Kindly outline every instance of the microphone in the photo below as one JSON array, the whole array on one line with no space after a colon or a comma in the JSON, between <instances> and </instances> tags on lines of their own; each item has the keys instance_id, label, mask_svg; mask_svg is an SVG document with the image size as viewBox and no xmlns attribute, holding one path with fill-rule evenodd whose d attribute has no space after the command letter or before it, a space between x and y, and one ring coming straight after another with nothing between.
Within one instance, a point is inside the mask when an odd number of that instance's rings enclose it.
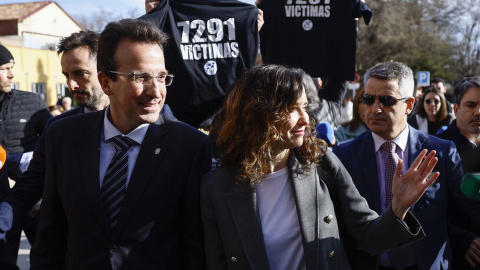
<instances>
[{"instance_id":1,"label":"microphone","mask_svg":"<svg viewBox=\"0 0 480 270\"><path fill-rule=\"evenodd\" d=\"M0 147L0 169L2 168L5 163L6 159L6 153L5 149L1 146Z\"/></svg>"},{"instance_id":2,"label":"microphone","mask_svg":"<svg viewBox=\"0 0 480 270\"><path fill-rule=\"evenodd\" d=\"M478 173L467 173L464 177L461 184L461 192L467 197L474 200L480 201L480 172L476 172Z\"/></svg>"}]
</instances>

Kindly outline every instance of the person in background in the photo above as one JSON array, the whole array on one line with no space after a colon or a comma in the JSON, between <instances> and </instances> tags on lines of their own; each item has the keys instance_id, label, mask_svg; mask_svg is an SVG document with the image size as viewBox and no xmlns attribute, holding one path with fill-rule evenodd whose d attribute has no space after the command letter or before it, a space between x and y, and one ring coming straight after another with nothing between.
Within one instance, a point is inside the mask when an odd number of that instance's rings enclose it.
<instances>
[{"instance_id":1,"label":"person in background","mask_svg":"<svg viewBox=\"0 0 480 270\"><path fill-rule=\"evenodd\" d=\"M8 251L6 244L5 239L1 238L0 241L0 269L5 270L20 270L13 261ZM0 198L4 197L8 192L10 188L8 178L5 172L4 165L6 157L6 151L0 145Z\"/></svg>"},{"instance_id":2,"label":"person in background","mask_svg":"<svg viewBox=\"0 0 480 270\"><path fill-rule=\"evenodd\" d=\"M442 93L440 93L439 89L434 86L425 86L422 90L423 94L419 101L418 105L415 108L415 112L408 117L408 122L412 127L429 134L433 135L437 133L442 127L447 126L453 121L455 117L448 113L446 101Z\"/></svg>"},{"instance_id":3,"label":"person in background","mask_svg":"<svg viewBox=\"0 0 480 270\"><path fill-rule=\"evenodd\" d=\"M452 99L452 95L447 92L447 86L445 82L442 78L438 77L436 77L431 80L430 84L437 87L444 96L445 96L447 105L448 107L448 112L451 113L453 108L453 103L452 105L453 100Z\"/></svg>"},{"instance_id":4,"label":"person in background","mask_svg":"<svg viewBox=\"0 0 480 270\"><path fill-rule=\"evenodd\" d=\"M58 105L53 105L48 107L50 114L54 117L59 115L63 113L64 112L64 108L62 106Z\"/></svg>"},{"instance_id":5,"label":"person in background","mask_svg":"<svg viewBox=\"0 0 480 270\"><path fill-rule=\"evenodd\" d=\"M308 101L307 111L309 115L315 123L330 122L334 127L340 117L341 103L347 92L347 82L340 80L328 80L324 88L320 88L324 85L320 78L313 78L305 72L304 74L303 83Z\"/></svg>"},{"instance_id":6,"label":"person in background","mask_svg":"<svg viewBox=\"0 0 480 270\"><path fill-rule=\"evenodd\" d=\"M332 147L336 145L336 139L332 125L328 122L322 122L316 126L316 133L317 131L316 137L323 140L327 145L330 151Z\"/></svg>"},{"instance_id":7,"label":"person in background","mask_svg":"<svg viewBox=\"0 0 480 270\"><path fill-rule=\"evenodd\" d=\"M12 180L19 182L23 179L24 173L29 166L33 151L41 135L48 120L52 117L47 108L45 101L38 95L34 93L12 89L13 83L15 62L12 53L5 47L0 44L0 145L5 148L7 155L5 165L5 174ZM31 245L34 243L36 233L35 229L38 221L29 216L25 216L21 218L20 224L17 230L8 232L6 236L7 247L13 260L16 262L20 242L21 232L23 229ZM5 237L5 231L0 227L0 237Z\"/></svg>"},{"instance_id":8,"label":"person in background","mask_svg":"<svg viewBox=\"0 0 480 270\"><path fill-rule=\"evenodd\" d=\"M455 87L453 92L454 110L456 118L448 127L445 131L437 135L440 138L453 141L462 159L462 163L465 173L476 173L480 172L480 76L463 78ZM450 237L453 255L453 269L480 269L480 262L475 259L480 257L480 226L476 226L472 221L470 217L462 213L458 209L454 208L449 211L449 221L454 225L467 230L462 237Z\"/></svg>"},{"instance_id":9,"label":"person in background","mask_svg":"<svg viewBox=\"0 0 480 270\"><path fill-rule=\"evenodd\" d=\"M64 111L68 111L72 109L72 99L69 97L64 97L62 100L62 106L64 109Z\"/></svg>"},{"instance_id":10,"label":"person in background","mask_svg":"<svg viewBox=\"0 0 480 270\"><path fill-rule=\"evenodd\" d=\"M9 239L9 235L14 234L20 236L21 229L26 220L30 220L31 216L27 214L42 197L45 175L46 166L45 153L45 145L46 131L51 124L61 119L86 112L101 110L105 108L109 103L108 98L104 93L98 81L96 64L98 33L91 31L80 31L62 39L57 50L58 54L62 54L61 59L62 72L65 76L67 84L72 95L76 100L78 107L48 120L41 135L38 140L34 153L28 168L22 176L22 181L18 181L8 194L1 200L0 207L0 232L7 232L7 240ZM30 228L33 230L38 223L31 222ZM12 254L18 254L18 249L12 248ZM16 243L13 241L7 241L7 243Z\"/></svg>"},{"instance_id":11,"label":"person in background","mask_svg":"<svg viewBox=\"0 0 480 270\"><path fill-rule=\"evenodd\" d=\"M352 97L350 96L346 96L348 97L345 97L341 111L339 122L340 124L344 124L350 121L353 117L353 104Z\"/></svg>"},{"instance_id":12,"label":"person in background","mask_svg":"<svg viewBox=\"0 0 480 270\"><path fill-rule=\"evenodd\" d=\"M337 142L340 142L356 138L358 136L369 129L367 127L365 124L365 114L364 112L365 108L365 104L361 101L361 97L364 93L364 84L361 84L356 93L353 102L353 116L352 120L338 127L338 129L334 130L334 134Z\"/></svg>"},{"instance_id":13,"label":"person in background","mask_svg":"<svg viewBox=\"0 0 480 270\"><path fill-rule=\"evenodd\" d=\"M422 152L404 176L400 176L401 165L396 171L393 192L395 199L381 218L367 207L367 203L356 190L347 171L331 151L326 150L326 144L315 137L306 109L308 103L303 83L304 73L301 69L293 69L276 65L259 65L245 72L236 82L220 114L222 123L217 142L223 151L221 166L205 175L202 180L201 193L201 204L207 263L207 269L347 269L357 266L349 263L344 247L344 239L351 238L357 248L373 254L377 254L393 246L405 244L420 238L422 233L418 223L408 210L438 175L434 174L431 181L425 181L436 163L433 152L426 156L426 151Z\"/></svg>"}]
</instances>

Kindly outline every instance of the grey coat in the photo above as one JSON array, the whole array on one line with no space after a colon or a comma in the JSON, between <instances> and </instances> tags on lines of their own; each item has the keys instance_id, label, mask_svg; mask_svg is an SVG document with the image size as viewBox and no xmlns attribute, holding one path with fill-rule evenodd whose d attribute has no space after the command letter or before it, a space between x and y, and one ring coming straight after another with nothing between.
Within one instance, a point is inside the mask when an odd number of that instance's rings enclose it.
<instances>
[{"instance_id":1,"label":"grey coat","mask_svg":"<svg viewBox=\"0 0 480 270\"><path fill-rule=\"evenodd\" d=\"M380 218L374 211L370 210L366 201L358 192L345 168L334 154L328 150L317 170L313 164L308 171L304 172L294 155L290 155L288 165L302 236L306 269L336 269L341 270L350 269L342 235L343 230L359 249L372 254L378 254L394 246L410 243L424 237L423 229L409 211L404 221L397 219L390 208ZM201 204L205 238L205 244L208 269L270 269L264 243L255 190L248 182L235 183L235 176L239 173L234 167L226 166L210 172L203 177L201 192Z\"/></svg>"}]
</instances>

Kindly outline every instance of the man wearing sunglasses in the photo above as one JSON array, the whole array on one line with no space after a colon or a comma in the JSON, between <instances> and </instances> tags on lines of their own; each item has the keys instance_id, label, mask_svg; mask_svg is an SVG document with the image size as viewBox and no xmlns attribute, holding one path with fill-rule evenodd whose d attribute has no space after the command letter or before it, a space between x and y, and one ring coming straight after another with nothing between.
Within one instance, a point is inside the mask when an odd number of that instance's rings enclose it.
<instances>
[{"instance_id":1,"label":"man wearing sunglasses","mask_svg":"<svg viewBox=\"0 0 480 270\"><path fill-rule=\"evenodd\" d=\"M454 105L454 111L456 118L448 127L445 131L438 135L439 138L453 141L462 159L462 162L465 173L476 172L480 172L480 77L476 76L463 78L455 87L453 95ZM469 216L464 215L459 211L451 211L449 214L449 220L454 224L460 227L471 230L476 233L474 242L470 241L472 237L454 238L450 238L452 243L454 260L454 269L473 269L474 265L479 265L475 258L480 256L480 238L477 237L480 232L480 227L473 224Z\"/></svg>"},{"instance_id":2,"label":"man wearing sunglasses","mask_svg":"<svg viewBox=\"0 0 480 270\"><path fill-rule=\"evenodd\" d=\"M427 237L409 245L395 248L380 255L378 263L379 270L394 269L420 270L435 269L451 269L452 258L450 245L447 236L447 214L451 203L468 214L475 215L472 221L480 225L480 215L473 210L479 211L480 207L478 203L468 199L459 191L463 172L460 157L453 143L439 139L410 127L407 123L407 118L414 106L414 79L412 70L402 63L391 61L383 63L379 63L366 72L365 93L362 98L365 107L365 119L369 130L353 140L337 146L334 151L350 173L357 188L369 203L370 208L381 214L391 202L391 175L396 166L402 166L402 174L410 167L416 157L425 149L436 152L438 162L433 170L439 173L439 177L411 209L422 225ZM356 259L363 262L371 257L365 254ZM375 269L376 265L369 265L362 269ZM375 259L369 262L377 263Z\"/></svg>"},{"instance_id":3,"label":"man wearing sunglasses","mask_svg":"<svg viewBox=\"0 0 480 270\"><path fill-rule=\"evenodd\" d=\"M166 98L167 86L173 82L173 76L166 71L163 48L167 40L167 35L152 24L132 19L127 19L109 23L99 37L97 59L98 78L103 91L108 97L110 104L105 110L77 115L54 123L48 128L46 140L46 159L45 186L36 242L31 251L31 269L204 269L203 237L199 203L199 187L201 175L210 169L211 157L208 137L194 128L160 114Z\"/></svg>"}]
</instances>

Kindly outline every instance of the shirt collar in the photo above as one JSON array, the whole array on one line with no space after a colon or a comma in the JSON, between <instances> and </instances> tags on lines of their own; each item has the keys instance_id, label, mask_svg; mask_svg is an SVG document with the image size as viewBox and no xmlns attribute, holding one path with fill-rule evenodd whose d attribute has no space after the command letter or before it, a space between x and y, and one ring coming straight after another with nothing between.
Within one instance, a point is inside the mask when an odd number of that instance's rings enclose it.
<instances>
[{"instance_id":1,"label":"shirt collar","mask_svg":"<svg viewBox=\"0 0 480 270\"><path fill-rule=\"evenodd\" d=\"M86 113L95 112L86 107L82 107L83 111L83 113Z\"/></svg>"},{"instance_id":2,"label":"shirt collar","mask_svg":"<svg viewBox=\"0 0 480 270\"><path fill-rule=\"evenodd\" d=\"M105 142L106 142L113 137L120 135L124 135L128 137L134 141L139 145L141 145L148 129L149 125L149 124L146 123L139 126L128 134L122 134L110 121L107 116L109 112L109 106L108 106L105 112L104 117L104 138Z\"/></svg>"},{"instance_id":3,"label":"shirt collar","mask_svg":"<svg viewBox=\"0 0 480 270\"><path fill-rule=\"evenodd\" d=\"M395 142L397 146L401 148L403 153L403 151L405 151L408 139L409 131L409 125L407 124L405 128L392 140L391 141ZM375 152L377 152L380 148L387 140L386 140L382 138L378 135L372 132L372 136L374 141L375 148Z\"/></svg>"}]
</instances>

